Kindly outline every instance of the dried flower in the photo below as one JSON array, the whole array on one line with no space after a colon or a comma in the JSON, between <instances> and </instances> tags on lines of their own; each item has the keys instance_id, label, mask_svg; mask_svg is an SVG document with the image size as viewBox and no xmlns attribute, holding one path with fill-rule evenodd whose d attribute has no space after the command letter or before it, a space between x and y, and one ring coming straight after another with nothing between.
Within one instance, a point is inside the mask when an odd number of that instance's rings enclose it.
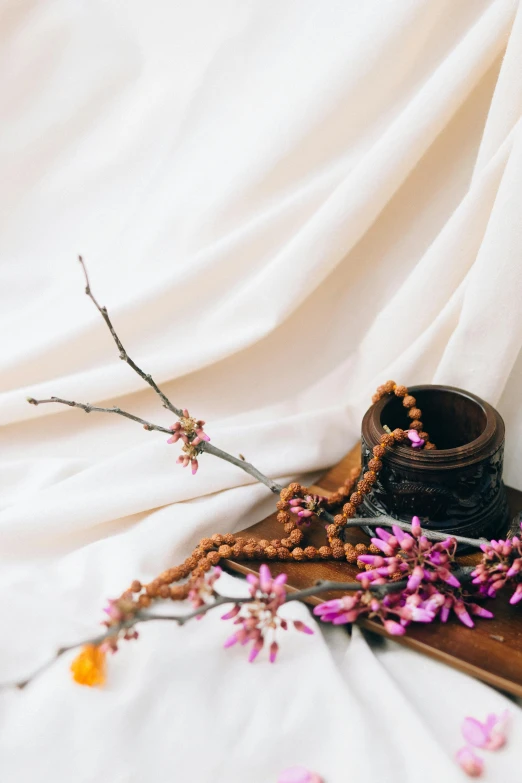
<instances>
[{"instance_id":1,"label":"dried flower","mask_svg":"<svg viewBox=\"0 0 522 783\"><path fill-rule=\"evenodd\" d=\"M456 753L456 760L463 770L471 777L479 777L483 771L483 761L468 747L463 747Z\"/></svg>"},{"instance_id":2,"label":"dried flower","mask_svg":"<svg viewBox=\"0 0 522 783\"><path fill-rule=\"evenodd\" d=\"M263 648L267 640L271 639L269 647L269 662L275 662L279 647L275 637L279 629L288 630L288 622L278 615L278 610L286 599L286 590L284 586L287 580L287 575L283 573L273 578L267 565L261 564L258 577L249 573L247 579L252 600L241 605L237 604L221 618L225 620L234 619L234 625L239 626L238 630L226 640L224 645L226 649L238 643L243 645L252 643L248 659L252 663ZM313 633L312 629L300 621L294 621L293 625L296 630L309 634Z\"/></svg>"},{"instance_id":3,"label":"dried flower","mask_svg":"<svg viewBox=\"0 0 522 783\"><path fill-rule=\"evenodd\" d=\"M472 717L466 717L463 722L462 727L462 733L466 741L472 746L489 750L497 750L506 744L506 736L505 731L509 717L509 713L506 709L501 715L489 714L483 723Z\"/></svg>"},{"instance_id":4,"label":"dried flower","mask_svg":"<svg viewBox=\"0 0 522 783\"><path fill-rule=\"evenodd\" d=\"M78 655L72 662L70 667L73 675L73 678L77 683L91 687L104 685L106 678L106 658L105 651L99 646L92 644L87 644L82 649Z\"/></svg>"},{"instance_id":5,"label":"dried flower","mask_svg":"<svg viewBox=\"0 0 522 783\"><path fill-rule=\"evenodd\" d=\"M301 766L295 766L282 771L277 779L277 783L323 783L322 778L316 773L312 772Z\"/></svg>"}]
</instances>

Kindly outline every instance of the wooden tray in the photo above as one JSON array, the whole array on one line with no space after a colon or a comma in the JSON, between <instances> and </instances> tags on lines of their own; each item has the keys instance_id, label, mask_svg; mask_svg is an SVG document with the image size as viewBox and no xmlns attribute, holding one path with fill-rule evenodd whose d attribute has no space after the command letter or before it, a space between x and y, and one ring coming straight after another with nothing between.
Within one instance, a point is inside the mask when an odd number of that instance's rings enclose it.
<instances>
[{"instance_id":1,"label":"wooden tray","mask_svg":"<svg viewBox=\"0 0 522 783\"><path fill-rule=\"evenodd\" d=\"M508 602L509 594L500 596L490 603L496 617L491 620L478 619L474 629L468 629L453 617L448 623L412 624L404 637L392 637L394 641L421 652L516 696L522 697L522 605L512 608ZM358 570L355 566L339 561L303 563L269 563L272 573L277 574L284 570L288 575L288 586L291 591L311 586L318 580L353 581ZM360 448L358 444L343 460L325 474L317 483L316 487L331 492L341 485L351 469L360 464ZM282 529L274 513L262 521L242 531L241 535L261 539L282 538ZM253 561L236 562L228 560L223 563L228 569L244 574L257 573L260 563ZM507 488L511 518L522 508L522 492ZM326 543L324 531L318 526L312 526L306 535L308 543L317 547ZM307 603L314 605L341 595L335 591L308 598ZM348 540L354 543L368 543L368 538L359 528L351 530ZM375 621L361 620L361 625L380 635L387 636L382 626ZM462 564L472 564L480 558L478 554L460 557Z\"/></svg>"}]
</instances>

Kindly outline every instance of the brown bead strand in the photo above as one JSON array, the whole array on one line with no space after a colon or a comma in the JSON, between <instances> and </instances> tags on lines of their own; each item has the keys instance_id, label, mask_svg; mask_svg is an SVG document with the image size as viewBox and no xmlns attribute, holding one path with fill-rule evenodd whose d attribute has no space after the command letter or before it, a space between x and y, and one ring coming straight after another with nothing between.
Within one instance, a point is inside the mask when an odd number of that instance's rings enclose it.
<instances>
[{"instance_id":1,"label":"brown bead strand","mask_svg":"<svg viewBox=\"0 0 522 783\"><path fill-rule=\"evenodd\" d=\"M189 557L180 565L166 570L146 585L135 579L122 597L129 601L134 594L138 608L146 608L156 599L182 600L187 598L194 580L203 575L223 559L249 560L300 561L335 559L344 559L349 563L356 563L361 568L367 567L358 559L362 554L380 552L373 544L368 547L361 543L355 545L341 541L341 532L347 520L354 516L365 495L370 492L382 467L382 460L387 448L406 439L407 432L398 428L391 433L383 433L379 444L373 448L373 455L368 464L368 469L358 481L359 469L354 469L344 483L328 500L325 507L333 508L349 498L327 529L328 545L319 547L305 546L304 535L290 509L290 500L311 494L308 489L295 482L282 490L277 505L277 519L283 526L286 538L272 540L237 537L232 534L215 534L210 537L202 538ZM386 394L394 394L402 399L411 420L411 429L416 429L425 441L424 449L435 449L423 427L421 419L422 413L416 406L416 399L408 393L408 388L389 381L377 388L371 402L376 403ZM180 585L174 584L184 579L188 580Z\"/></svg>"},{"instance_id":2,"label":"brown bead strand","mask_svg":"<svg viewBox=\"0 0 522 783\"><path fill-rule=\"evenodd\" d=\"M437 449L434 443L430 442L428 433L423 430L423 424L421 420L422 412L416 405L416 398L410 395L406 386L398 385L393 381L387 381L386 383L378 387L372 398L372 403L376 404L384 395L393 394L402 399L403 406L408 409L408 416L411 420L410 429L414 429L418 431L420 436L425 440L424 449L429 450Z\"/></svg>"},{"instance_id":3,"label":"brown bead strand","mask_svg":"<svg viewBox=\"0 0 522 783\"><path fill-rule=\"evenodd\" d=\"M326 508L330 510L341 504L345 499L351 495L356 484L360 473L360 468L353 468L350 475L346 480L343 485L337 489L338 490L329 497L326 504Z\"/></svg>"}]
</instances>

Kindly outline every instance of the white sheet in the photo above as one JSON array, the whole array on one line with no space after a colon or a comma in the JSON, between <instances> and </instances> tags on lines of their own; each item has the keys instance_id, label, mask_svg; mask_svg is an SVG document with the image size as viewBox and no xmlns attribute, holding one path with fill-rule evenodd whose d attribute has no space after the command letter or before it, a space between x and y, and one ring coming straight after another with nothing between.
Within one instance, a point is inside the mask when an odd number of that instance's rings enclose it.
<instances>
[{"instance_id":1,"label":"white sheet","mask_svg":"<svg viewBox=\"0 0 522 783\"><path fill-rule=\"evenodd\" d=\"M469 388L498 406L507 423L506 480L521 489L522 377L520 310L522 217L522 11L510 0L365 0L285 0L195 0L191 3L5 0L0 9L0 33L3 82L0 131L1 386L0 557L1 680L24 676L59 645L95 632L101 604L135 577L146 579L184 558L202 534L239 529L268 513L274 498L234 467L203 456L196 478L176 465L177 447L121 419L25 403L27 394L120 405L157 422L173 423L150 390L119 359L106 329L86 297L75 255L86 256L94 290L109 309L128 350L178 404L206 419L214 443L248 458L271 476L286 479L319 471L339 459L358 438L361 415L375 386L390 377L407 384L435 381ZM360 633L329 629L310 638L288 633L277 665L247 664L242 650L223 651L224 623L212 616L184 628L147 626L139 643L124 645L112 663L105 690L81 689L70 681L65 657L25 691L0 694L0 778L9 783L56 781L271 783L282 768L300 762L319 772L330 783L359 779L389 783L460 781L464 777L453 761L462 717L503 710L508 699L462 674L387 642L372 648ZM522 715L515 702L509 748L486 759L488 781L518 782ZM304 618L308 610L292 604L286 611ZM227 589L242 589L240 581L226 577Z\"/></svg>"}]
</instances>

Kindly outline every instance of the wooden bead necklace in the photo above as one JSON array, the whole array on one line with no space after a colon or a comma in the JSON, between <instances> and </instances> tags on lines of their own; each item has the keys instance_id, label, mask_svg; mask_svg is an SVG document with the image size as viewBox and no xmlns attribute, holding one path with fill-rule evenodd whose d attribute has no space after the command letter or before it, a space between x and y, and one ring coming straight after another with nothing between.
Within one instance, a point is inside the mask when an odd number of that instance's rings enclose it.
<instances>
[{"instance_id":1,"label":"wooden bead necklace","mask_svg":"<svg viewBox=\"0 0 522 783\"><path fill-rule=\"evenodd\" d=\"M200 577L223 559L277 561L306 561L335 559L357 564L362 571L366 568L365 564L358 560L359 556L371 552L379 555L381 551L372 545L344 543L341 537L343 529L348 519L353 518L365 495L371 492L383 463L382 459L387 449L408 439L408 431L398 428L391 432L385 432L380 439L380 443L373 448L373 457L368 464L368 469L358 481L360 471L355 468L341 487L327 499L316 498L309 489L295 482L282 490L277 505L277 519L282 525L286 537L274 540L246 538L229 533L202 538L190 556L180 565L167 569L152 581L144 585L138 580L133 581L129 589L123 593L122 598L129 598L132 593L136 595L139 608L147 608L154 599L184 600L188 596L193 579ZM333 523L328 525L326 529L328 544L318 548L304 545L305 534L292 511L297 502L306 509L305 513L310 517L313 513L320 517L323 509L336 510L346 499L340 512L335 515ZM407 387L389 381L377 388L371 402L376 403L385 395L394 395L400 398L411 421L410 430L415 430L424 441L424 450L431 450L436 448L425 431L421 420L422 412L416 405L416 400L408 391ZM185 583L175 584L188 578Z\"/></svg>"}]
</instances>

